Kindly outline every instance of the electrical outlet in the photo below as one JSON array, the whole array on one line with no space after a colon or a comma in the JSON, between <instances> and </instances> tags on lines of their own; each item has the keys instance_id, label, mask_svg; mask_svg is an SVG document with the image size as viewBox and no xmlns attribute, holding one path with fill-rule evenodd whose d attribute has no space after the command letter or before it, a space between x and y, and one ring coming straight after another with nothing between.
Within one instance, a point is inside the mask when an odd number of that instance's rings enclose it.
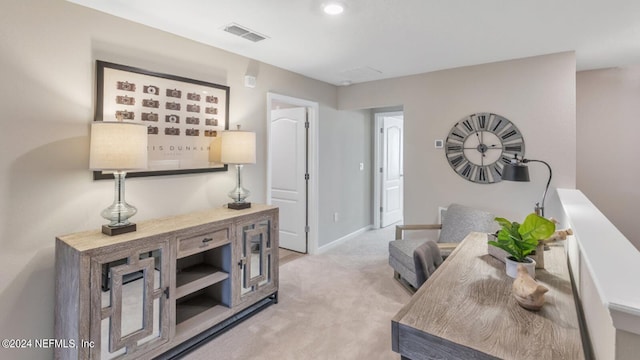
<instances>
[{"instance_id":1,"label":"electrical outlet","mask_svg":"<svg viewBox=\"0 0 640 360\"><path fill-rule=\"evenodd\" d=\"M360 172L361 171L365 170L364 169L364 163L361 162L359 165Z\"/></svg>"}]
</instances>

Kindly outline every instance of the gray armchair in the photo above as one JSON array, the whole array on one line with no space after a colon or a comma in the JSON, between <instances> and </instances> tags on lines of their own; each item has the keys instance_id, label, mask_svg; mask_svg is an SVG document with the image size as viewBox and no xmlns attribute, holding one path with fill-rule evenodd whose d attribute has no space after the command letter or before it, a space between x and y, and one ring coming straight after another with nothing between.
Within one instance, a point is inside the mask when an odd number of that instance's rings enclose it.
<instances>
[{"instance_id":1,"label":"gray armchair","mask_svg":"<svg viewBox=\"0 0 640 360\"><path fill-rule=\"evenodd\" d=\"M428 225L396 225L396 240L389 242L389 263L394 270L394 276L405 285L410 285L410 289L416 290L440 264L471 231L491 233L497 229L497 225L494 220L494 215L488 212L453 203L447 209L443 217L442 224ZM403 232L413 230L440 230L440 234L435 244L438 246L420 246L426 243L435 241L426 239L404 239Z\"/></svg>"}]
</instances>

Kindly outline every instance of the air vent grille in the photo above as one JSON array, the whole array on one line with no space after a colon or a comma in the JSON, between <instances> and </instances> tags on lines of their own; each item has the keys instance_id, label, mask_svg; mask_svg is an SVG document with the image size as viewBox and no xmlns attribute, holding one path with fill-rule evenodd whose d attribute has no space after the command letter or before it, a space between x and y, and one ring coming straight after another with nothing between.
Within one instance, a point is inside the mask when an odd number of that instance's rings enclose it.
<instances>
[{"instance_id":1,"label":"air vent grille","mask_svg":"<svg viewBox=\"0 0 640 360\"><path fill-rule=\"evenodd\" d=\"M367 66L363 67L355 68L343 71L338 74L342 76L341 77L355 81L361 81L374 79L379 77L382 73L381 71Z\"/></svg>"},{"instance_id":2,"label":"air vent grille","mask_svg":"<svg viewBox=\"0 0 640 360\"><path fill-rule=\"evenodd\" d=\"M224 31L228 32L237 36L244 38L253 42L256 42L264 40L268 38L267 36L258 33L245 27L239 25L234 23L230 23L224 27Z\"/></svg>"}]
</instances>

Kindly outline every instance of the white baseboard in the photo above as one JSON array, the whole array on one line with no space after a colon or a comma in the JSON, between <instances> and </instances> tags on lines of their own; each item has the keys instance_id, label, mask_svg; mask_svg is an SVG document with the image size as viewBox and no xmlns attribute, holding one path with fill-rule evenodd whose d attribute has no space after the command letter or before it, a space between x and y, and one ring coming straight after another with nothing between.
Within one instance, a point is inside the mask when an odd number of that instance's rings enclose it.
<instances>
[{"instance_id":1,"label":"white baseboard","mask_svg":"<svg viewBox=\"0 0 640 360\"><path fill-rule=\"evenodd\" d=\"M373 225L369 225L344 236L329 243L318 248L314 253L317 254L321 254L334 247L361 234L365 232L373 229Z\"/></svg>"}]
</instances>

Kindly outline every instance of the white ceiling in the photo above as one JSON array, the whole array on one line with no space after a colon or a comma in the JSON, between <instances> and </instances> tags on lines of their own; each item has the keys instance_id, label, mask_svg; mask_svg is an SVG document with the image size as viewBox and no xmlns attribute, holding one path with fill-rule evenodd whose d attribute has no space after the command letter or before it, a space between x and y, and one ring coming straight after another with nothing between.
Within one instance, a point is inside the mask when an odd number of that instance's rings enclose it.
<instances>
[{"instance_id":1,"label":"white ceiling","mask_svg":"<svg viewBox=\"0 0 640 360\"><path fill-rule=\"evenodd\" d=\"M68 0L73 2L140 23L336 85L347 81L355 83L427 72L443 69L559 52L576 50L577 70L582 70L640 64L640 0L343 0L346 6L344 13L336 16L325 15L321 10L322 0ZM255 43L222 30L228 23L237 23L269 38Z\"/></svg>"}]
</instances>

